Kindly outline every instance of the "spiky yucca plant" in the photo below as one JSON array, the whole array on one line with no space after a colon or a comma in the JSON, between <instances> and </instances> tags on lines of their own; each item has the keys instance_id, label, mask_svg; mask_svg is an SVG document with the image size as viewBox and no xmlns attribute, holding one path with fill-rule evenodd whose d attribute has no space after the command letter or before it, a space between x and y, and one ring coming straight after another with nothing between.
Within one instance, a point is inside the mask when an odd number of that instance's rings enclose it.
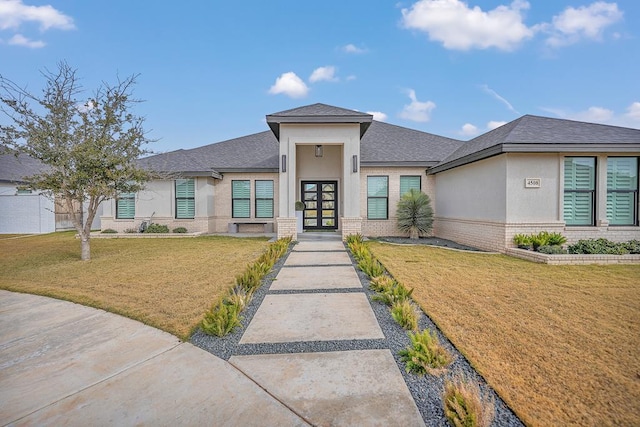
<instances>
[{"instance_id":1,"label":"spiky yucca plant","mask_svg":"<svg viewBox=\"0 0 640 427\"><path fill-rule=\"evenodd\" d=\"M433 209L432 209L429 196L416 189L411 189L400 198L397 207L397 227L401 232L409 234L411 239L418 239L421 234L427 234L431 232L433 225Z\"/></svg>"},{"instance_id":2,"label":"spiky yucca plant","mask_svg":"<svg viewBox=\"0 0 640 427\"><path fill-rule=\"evenodd\" d=\"M481 393L478 383L468 380L463 376L459 376L450 381L445 381L445 390L443 396L443 403L445 414L451 425L463 427L488 427L493 420L495 412L494 400Z\"/></svg>"}]
</instances>

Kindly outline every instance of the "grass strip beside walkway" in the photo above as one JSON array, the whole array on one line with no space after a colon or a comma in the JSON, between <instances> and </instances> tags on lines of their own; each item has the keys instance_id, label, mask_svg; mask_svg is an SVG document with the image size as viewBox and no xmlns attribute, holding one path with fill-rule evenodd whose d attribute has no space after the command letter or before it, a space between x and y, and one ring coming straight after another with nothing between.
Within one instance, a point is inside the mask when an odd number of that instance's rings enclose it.
<instances>
[{"instance_id":1,"label":"grass strip beside walkway","mask_svg":"<svg viewBox=\"0 0 640 427\"><path fill-rule=\"evenodd\" d=\"M258 257L267 246L267 238L244 239L214 236L179 239L96 239L91 241L92 261L80 262L80 244L71 231L37 236L27 239L0 240L0 289L48 296L71 301L120 314L166 331L186 340L202 318L204 312L233 284L235 276L243 272L247 265Z\"/></svg>"},{"instance_id":2,"label":"grass strip beside walkway","mask_svg":"<svg viewBox=\"0 0 640 427\"><path fill-rule=\"evenodd\" d=\"M553 266L533 263L501 255L458 252L430 247L392 245L370 242L371 250L397 280L414 290L413 298L526 424L535 426L558 425L634 425L640 417L640 359L636 356L640 343L640 265L617 265Z\"/></svg>"}]
</instances>

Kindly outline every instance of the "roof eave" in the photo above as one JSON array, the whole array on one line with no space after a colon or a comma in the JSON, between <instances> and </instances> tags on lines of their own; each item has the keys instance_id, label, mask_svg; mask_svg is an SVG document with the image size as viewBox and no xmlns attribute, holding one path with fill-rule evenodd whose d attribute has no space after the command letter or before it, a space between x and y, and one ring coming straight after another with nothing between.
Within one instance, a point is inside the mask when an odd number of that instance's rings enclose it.
<instances>
[{"instance_id":1,"label":"roof eave","mask_svg":"<svg viewBox=\"0 0 640 427\"><path fill-rule=\"evenodd\" d=\"M436 161L361 161L360 164L362 168L373 167L418 167L431 168L439 163Z\"/></svg>"},{"instance_id":2,"label":"roof eave","mask_svg":"<svg viewBox=\"0 0 640 427\"><path fill-rule=\"evenodd\" d=\"M303 115L297 116L289 116L267 115L266 120L268 125L278 140L280 137L280 124L360 124L360 137L363 137L370 125L373 119L372 115L353 114L355 115L333 116L307 116Z\"/></svg>"}]
</instances>

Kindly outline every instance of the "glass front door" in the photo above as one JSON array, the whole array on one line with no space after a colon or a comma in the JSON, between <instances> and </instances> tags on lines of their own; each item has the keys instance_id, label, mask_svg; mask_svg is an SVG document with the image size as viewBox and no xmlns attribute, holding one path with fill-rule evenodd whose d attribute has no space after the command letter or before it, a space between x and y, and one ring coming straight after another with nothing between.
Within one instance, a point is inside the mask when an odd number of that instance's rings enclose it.
<instances>
[{"instance_id":1,"label":"glass front door","mask_svg":"<svg viewBox=\"0 0 640 427\"><path fill-rule=\"evenodd\" d=\"M337 181L302 181L302 200L305 206L303 214L303 230L336 230L338 227L338 206Z\"/></svg>"}]
</instances>

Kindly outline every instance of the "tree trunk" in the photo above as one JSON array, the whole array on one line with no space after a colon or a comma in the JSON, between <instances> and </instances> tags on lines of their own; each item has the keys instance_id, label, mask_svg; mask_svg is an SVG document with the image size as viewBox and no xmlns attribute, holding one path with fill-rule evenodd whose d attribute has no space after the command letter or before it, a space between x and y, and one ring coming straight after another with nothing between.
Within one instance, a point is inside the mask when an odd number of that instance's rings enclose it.
<instances>
[{"instance_id":1,"label":"tree trunk","mask_svg":"<svg viewBox=\"0 0 640 427\"><path fill-rule=\"evenodd\" d=\"M90 240L88 235L81 235L85 233L80 234L81 244L81 260L86 261L90 260L91 257L90 252Z\"/></svg>"},{"instance_id":2,"label":"tree trunk","mask_svg":"<svg viewBox=\"0 0 640 427\"><path fill-rule=\"evenodd\" d=\"M418 227L412 227L410 233L410 239L419 239L419 232L417 228Z\"/></svg>"}]
</instances>

